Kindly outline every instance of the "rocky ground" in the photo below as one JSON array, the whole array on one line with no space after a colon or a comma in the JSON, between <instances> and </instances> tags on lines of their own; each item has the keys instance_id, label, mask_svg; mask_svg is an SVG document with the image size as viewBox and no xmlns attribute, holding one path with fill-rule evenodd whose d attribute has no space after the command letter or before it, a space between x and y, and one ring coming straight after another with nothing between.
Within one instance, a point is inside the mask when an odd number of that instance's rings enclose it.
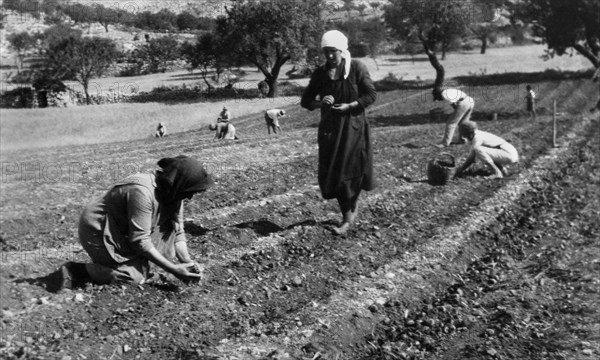
<instances>
[{"instance_id":1,"label":"rocky ground","mask_svg":"<svg viewBox=\"0 0 600 360\"><path fill-rule=\"evenodd\" d=\"M518 147L522 160L507 179L488 180L482 168L445 186L430 186L426 181L425 163L439 152L432 146L441 136L443 124L430 122L420 93L384 92L367 116L372 124L378 188L362 197L359 223L345 237L333 236L329 228L339 220L335 203L321 200L316 182L316 114L289 105L282 135L269 136L257 115L236 120L236 126L244 136L243 141L217 144L199 130L176 134L164 139L22 151L4 154L2 196L0 288L2 296L2 334L0 352L4 358L111 359L452 359L469 358L524 359L590 359L598 356L598 272L599 132L598 115L590 116L582 112L592 104L591 83L578 79L537 84L547 98L540 103L540 115L534 123L506 105L515 94L499 91L500 96L479 103L474 117L483 129L503 136ZM77 216L85 203L103 192L113 181L135 170L150 171L160 157L184 154L201 158L217 179L215 188L186 205L186 229L191 249L206 266L206 279L198 285L186 285L165 276L140 286L93 286L55 293L48 291L49 275L66 259L87 260L76 240ZM558 148L550 147L552 117L548 111L552 98L559 99ZM458 159L464 158L468 146L455 145L446 150ZM489 121L493 112L502 115Z\"/></svg>"}]
</instances>

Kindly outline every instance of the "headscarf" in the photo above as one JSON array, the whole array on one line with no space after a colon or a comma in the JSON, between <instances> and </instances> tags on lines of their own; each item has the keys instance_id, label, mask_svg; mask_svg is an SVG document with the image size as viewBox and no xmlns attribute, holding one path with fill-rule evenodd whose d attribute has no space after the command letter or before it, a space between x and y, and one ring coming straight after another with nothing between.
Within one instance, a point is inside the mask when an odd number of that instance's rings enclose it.
<instances>
[{"instance_id":1,"label":"headscarf","mask_svg":"<svg viewBox=\"0 0 600 360\"><path fill-rule=\"evenodd\" d=\"M321 48L330 47L336 48L341 51L341 56L345 61L344 76L344 80L348 77L350 70L351 60L351 56L348 50L348 39L344 34L337 30L330 30L323 34L321 41Z\"/></svg>"},{"instance_id":2,"label":"headscarf","mask_svg":"<svg viewBox=\"0 0 600 360\"><path fill-rule=\"evenodd\" d=\"M198 161L192 158L181 155L174 158L164 158L158 161L157 165L162 169L156 171L157 182L160 190L159 198L166 203L173 203L178 194L189 192L199 192L204 191L214 183L209 175Z\"/></svg>"},{"instance_id":3,"label":"headscarf","mask_svg":"<svg viewBox=\"0 0 600 360\"><path fill-rule=\"evenodd\" d=\"M458 89L452 88L447 88L449 89L444 89L441 93L442 98L452 104L455 103L462 98L468 97L467 96L467 94L462 91Z\"/></svg>"}]
</instances>

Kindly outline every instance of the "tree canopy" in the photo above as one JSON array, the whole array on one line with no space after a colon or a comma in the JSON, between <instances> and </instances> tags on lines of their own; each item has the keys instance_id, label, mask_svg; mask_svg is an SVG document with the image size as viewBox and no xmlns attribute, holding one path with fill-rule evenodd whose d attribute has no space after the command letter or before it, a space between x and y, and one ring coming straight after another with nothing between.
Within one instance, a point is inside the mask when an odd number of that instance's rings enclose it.
<instances>
[{"instance_id":1,"label":"tree canopy","mask_svg":"<svg viewBox=\"0 0 600 360\"><path fill-rule=\"evenodd\" d=\"M397 37L404 40L420 42L432 65L436 71L436 78L434 83L433 96L435 100L442 100L441 93L445 75L445 69L438 59L436 52L439 48L445 52L445 47L449 45L453 38L463 36L465 33L467 24L471 21L472 9L468 1L443 0L435 1L391 0L389 5L385 7L384 16L386 23Z\"/></svg>"},{"instance_id":2,"label":"tree canopy","mask_svg":"<svg viewBox=\"0 0 600 360\"><path fill-rule=\"evenodd\" d=\"M270 88L268 96L272 97L276 95L277 88L276 84L281 68L287 61L301 58L305 56L307 48L316 44L318 37L322 31L320 18L321 0L303 0L301 1L282 1L266 2L250 1L242 3L236 3L231 7L226 9L227 16L217 19L217 33L223 37L225 43L231 44L232 56L239 56L256 66L263 74Z\"/></svg>"},{"instance_id":3,"label":"tree canopy","mask_svg":"<svg viewBox=\"0 0 600 360\"><path fill-rule=\"evenodd\" d=\"M142 60L146 67L146 71L150 73L165 72L171 63L180 58L180 48L177 39L173 36L162 36L164 37L152 38L139 48L137 53L140 60Z\"/></svg>"},{"instance_id":4,"label":"tree canopy","mask_svg":"<svg viewBox=\"0 0 600 360\"><path fill-rule=\"evenodd\" d=\"M549 56L563 55L570 49L574 49L588 59L596 68L600 67L600 2L596 0L525 0L518 9L518 16L522 19L533 23L534 34L543 38L547 45Z\"/></svg>"},{"instance_id":5,"label":"tree canopy","mask_svg":"<svg viewBox=\"0 0 600 360\"><path fill-rule=\"evenodd\" d=\"M92 38L70 37L51 45L46 54L45 60L46 68L40 76L45 78L49 78L59 80L76 80L82 85L86 98L86 102L90 104L90 96L88 90L91 79L102 75L114 61L118 55L115 43L109 39L93 37Z\"/></svg>"},{"instance_id":6,"label":"tree canopy","mask_svg":"<svg viewBox=\"0 0 600 360\"><path fill-rule=\"evenodd\" d=\"M8 34L6 38L11 48L16 51L17 55L17 63L18 73L22 70L23 63L26 52L35 46L36 41L36 37L31 35L28 32L25 31L21 32Z\"/></svg>"}]
</instances>

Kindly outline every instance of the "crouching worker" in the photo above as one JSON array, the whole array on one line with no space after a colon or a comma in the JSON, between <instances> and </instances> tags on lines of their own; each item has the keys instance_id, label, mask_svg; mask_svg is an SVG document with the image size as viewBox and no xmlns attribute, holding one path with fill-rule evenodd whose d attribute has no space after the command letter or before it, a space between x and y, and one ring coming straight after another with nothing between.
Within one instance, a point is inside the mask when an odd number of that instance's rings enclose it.
<instances>
[{"instance_id":1,"label":"crouching worker","mask_svg":"<svg viewBox=\"0 0 600 360\"><path fill-rule=\"evenodd\" d=\"M493 173L490 178L501 178L508 175L508 165L518 163L518 153L515 147L502 138L488 132L478 130L476 123L469 121L459 124L459 134L471 142L471 150L465 162L457 168L454 177L459 177L477 158L490 168Z\"/></svg>"},{"instance_id":2,"label":"crouching worker","mask_svg":"<svg viewBox=\"0 0 600 360\"><path fill-rule=\"evenodd\" d=\"M201 280L201 266L193 260L188 251L183 224L183 200L192 198L194 194L203 192L212 184L212 180L199 162L189 157L180 156L173 158L163 158L158 163L159 169L153 174L138 174L132 175L117 183L101 197L88 204L81 215L79 225L79 236L81 244L93 262L84 264L80 263L68 262L59 269L59 277L56 286L58 290L82 285L86 280L99 284L107 284L116 282L143 283L149 274L149 261L184 281Z\"/></svg>"},{"instance_id":3,"label":"crouching worker","mask_svg":"<svg viewBox=\"0 0 600 360\"><path fill-rule=\"evenodd\" d=\"M212 140L219 140L223 139L228 140L236 140L240 139L236 135L236 130L233 124L220 122L216 124L210 124L208 129L215 132L215 136Z\"/></svg>"},{"instance_id":4,"label":"crouching worker","mask_svg":"<svg viewBox=\"0 0 600 360\"><path fill-rule=\"evenodd\" d=\"M167 132L166 127L163 122L160 122L157 127L155 133L155 137L160 138L167 136Z\"/></svg>"}]
</instances>

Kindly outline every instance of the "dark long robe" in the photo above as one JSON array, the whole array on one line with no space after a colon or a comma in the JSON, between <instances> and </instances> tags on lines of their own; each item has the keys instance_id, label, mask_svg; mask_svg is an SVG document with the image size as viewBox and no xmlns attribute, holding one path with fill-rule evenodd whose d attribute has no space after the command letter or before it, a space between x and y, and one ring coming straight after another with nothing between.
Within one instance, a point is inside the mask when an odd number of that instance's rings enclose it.
<instances>
[{"instance_id":1,"label":"dark long robe","mask_svg":"<svg viewBox=\"0 0 600 360\"><path fill-rule=\"evenodd\" d=\"M373 154L370 139L370 129L365 117L365 109L376 100L376 92L368 71L364 64L356 60L351 60L349 75L346 79L331 80L327 74L327 64L322 66L315 70L301 100L301 106L310 109L310 105L318 95L321 99L330 94L335 98L334 104L347 103L358 101L359 106L350 113L339 113L332 110L330 106L321 106L321 119L318 130L319 159L318 178L323 198L327 199L338 198L352 198L362 190L371 190L375 188L375 183L373 175Z\"/></svg>"}]
</instances>

